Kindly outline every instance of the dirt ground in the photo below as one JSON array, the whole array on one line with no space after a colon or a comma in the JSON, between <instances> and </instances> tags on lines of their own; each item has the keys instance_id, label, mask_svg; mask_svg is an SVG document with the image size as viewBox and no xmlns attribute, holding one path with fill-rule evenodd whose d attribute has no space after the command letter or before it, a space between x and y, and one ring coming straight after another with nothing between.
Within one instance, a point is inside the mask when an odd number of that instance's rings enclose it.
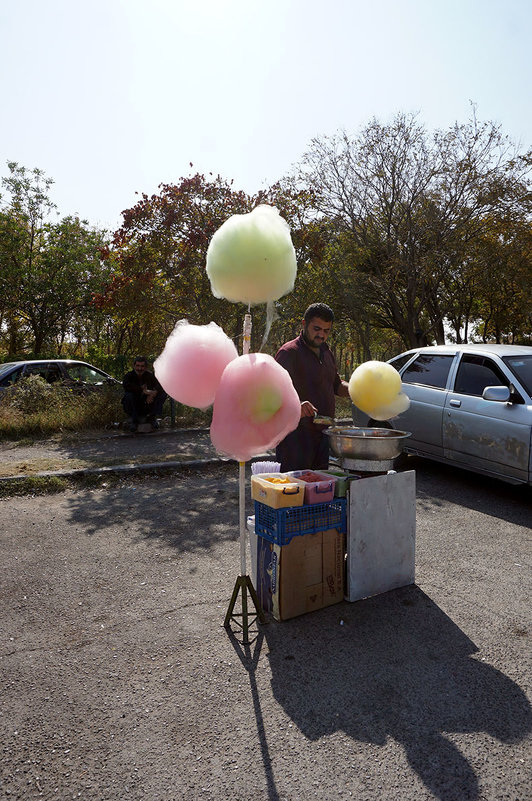
<instances>
[{"instance_id":1,"label":"dirt ground","mask_svg":"<svg viewBox=\"0 0 532 801\"><path fill-rule=\"evenodd\" d=\"M237 471L232 463L158 478L132 476L108 487L0 500L2 564L0 629L1 735L0 796L9 799L84 799L88 801L178 801L190 799L294 801L344 799L364 801L524 801L530 797L531 715L530 696L530 497L521 490L425 464L417 469L417 531L416 584L355 603L343 603L289 621L264 625L247 648L222 625L239 568Z\"/></svg>"},{"instance_id":2,"label":"dirt ground","mask_svg":"<svg viewBox=\"0 0 532 801\"><path fill-rule=\"evenodd\" d=\"M182 462L187 460L214 459L216 454L210 440L208 429L168 429L146 434L132 434L113 431L97 431L86 434L71 434L58 436L43 440L14 442L0 441L0 478L9 476L32 475L45 471L65 471L130 464Z\"/></svg>"}]
</instances>

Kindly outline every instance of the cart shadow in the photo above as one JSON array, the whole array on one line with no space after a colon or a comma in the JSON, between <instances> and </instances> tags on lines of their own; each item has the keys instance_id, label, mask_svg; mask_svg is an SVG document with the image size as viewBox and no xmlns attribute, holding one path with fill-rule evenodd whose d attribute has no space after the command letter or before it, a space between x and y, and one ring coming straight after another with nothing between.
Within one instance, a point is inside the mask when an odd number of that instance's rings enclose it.
<instances>
[{"instance_id":1,"label":"cart shadow","mask_svg":"<svg viewBox=\"0 0 532 801\"><path fill-rule=\"evenodd\" d=\"M353 604L345 604L264 628L269 653L274 697L305 736L313 741L340 730L359 742L384 745L390 736L402 745L409 764L433 795L442 801L466 801L480 797L478 779L467 759L445 734L483 732L505 743L518 742L532 729L531 707L521 688L497 669L471 656L478 650L474 644L433 601L414 585Z\"/></svg>"},{"instance_id":2,"label":"cart shadow","mask_svg":"<svg viewBox=\"0 0 532 801\"><path fill-rule=\"evenodd\" d=\"M237 655L248 674L250 685L250 691L252 700L263 767L267 788L267 801L279 801L279 794L276 786L271 756L268 744L267 733L261 706L260 695L256 679L256 671L258 667L264 639L264 627L257 628L258 624L254 624L250 633L249 643L243 644L241 637L230 629L228 631L228 637Z\"/></svg>"}]
</instances>

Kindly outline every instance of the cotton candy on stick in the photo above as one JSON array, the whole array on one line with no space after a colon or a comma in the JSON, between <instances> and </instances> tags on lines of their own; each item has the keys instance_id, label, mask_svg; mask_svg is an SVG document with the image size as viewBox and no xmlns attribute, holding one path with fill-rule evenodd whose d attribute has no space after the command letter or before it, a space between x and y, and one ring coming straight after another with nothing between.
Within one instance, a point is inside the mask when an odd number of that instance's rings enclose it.
<instances>
[{"instance_id":1,"label":"cotton candy on stick","mask_svg":"<svg viewBox=\"0 0 532 801\"><path fill-rule=\"evenodd\" d=\"M215 232L208 247L206 265L213 295L234 302L240 302L252 305L270 302L279 298L293 289L297 270L295 251L291 240L289 226L274 207L261 204L248 214L233 215Z\"/></svg>"},{"instance_id":2,"label":"cotton candy on stick","mask_svg":"<svg viewBox=\"0 0 532 801\"><path fill-rule=\"evenodd\" d=\"M387 420L405 411L409 406L410 400L401 390L401 377L395 368L389 364L377 361L368 361L356 368L349 381L349 395L354 404L362 411L377 420Z\"/></svg>"},{"instance_id":3,"label":"cotton candy on stick","mask_svg":"<svg viewBox=\"0 0 532 801\"><path fill-rule=\"evenodd\" d=\"M277 445L288 433L296 428L300 419L300 401L288 372L271 357L265 354L253 353L241 356L229 363L223 373L214 403L211 430L211 440L217 451L233 458L242 463Z\"/></svg>"},{"instance_id":4,"label":"cotton candy on stick","mask_svg":"<svg viewBox=\"0 0 532 801\"><path fill-rule=\"evenodd\" d=\"M238 352L233 342L217 324L212 322L207 325L199 326L189 324L187 320L180 320L168 338L163 351L154 363L155 374L164 390L175 400L186 405L204 409L213 404L221 377L228 363L238 357Z\"/></svg>"}]
</instances>

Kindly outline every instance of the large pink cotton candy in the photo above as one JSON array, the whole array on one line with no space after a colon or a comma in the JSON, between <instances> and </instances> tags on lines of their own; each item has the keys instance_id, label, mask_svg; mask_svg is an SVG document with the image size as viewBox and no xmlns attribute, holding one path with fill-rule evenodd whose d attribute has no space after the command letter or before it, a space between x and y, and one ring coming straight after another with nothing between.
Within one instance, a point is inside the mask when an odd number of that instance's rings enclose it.
<instances>
[{"instance_id":1,"label":"large pink cotton candy","mask_svg":"<svg viewBox=\"0 0 532 801\"><path fill-rule=\"evenodd\" d=\"M212 423L210 428L212 442L217 451L240 461L245 461L277 445L288 433L296 428L300 419L300 401L288 372L271 357L265 354L254 353L241 356L228 364L222 376L214 402Z\"/></svg>"},{"instance_id":2,"label":"large pink cotton candy","mask_svg":"<svg viewBox=\"0 0 532 801\"><path fill-rule=\"evenodd\" d=\"M154 363L155 375L166 392L175 400L186 405L204 409L212 404L222 375L228 363L237 357L238 353L234 344L219 326L213 322L203 326L190 325L186 320L180 320L168 338L163 351Z\"/></svg>"}]
</instances>

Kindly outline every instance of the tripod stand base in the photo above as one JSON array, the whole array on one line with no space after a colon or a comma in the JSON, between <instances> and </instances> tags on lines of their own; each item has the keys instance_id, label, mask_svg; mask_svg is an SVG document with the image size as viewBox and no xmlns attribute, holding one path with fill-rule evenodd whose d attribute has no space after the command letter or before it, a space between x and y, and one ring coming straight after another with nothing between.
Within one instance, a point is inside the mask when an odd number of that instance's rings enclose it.
<instances>
[{"instance_id":1,"label":"tripod stand base","mask_svg":"<svg viewBox=\"0 0 532 801\"><path fill-rule=\"evenodd\" d=\"M249 576L245 575L241 575L237 577L230 602L223 625L226 629L230 628L231 622L235 623L243 631L243 644L249 644L249 640L248 635L250 626L258 619L261 623L265 623L266 619L259 602L258 597ZM248 590L255 609L255 613L251 612L252 617L251 621L248 609L248 600L247 596ZM241 605L242 611L238 613L233 612L239 592L241 592Z\"/></svg>"}]
</instances>

